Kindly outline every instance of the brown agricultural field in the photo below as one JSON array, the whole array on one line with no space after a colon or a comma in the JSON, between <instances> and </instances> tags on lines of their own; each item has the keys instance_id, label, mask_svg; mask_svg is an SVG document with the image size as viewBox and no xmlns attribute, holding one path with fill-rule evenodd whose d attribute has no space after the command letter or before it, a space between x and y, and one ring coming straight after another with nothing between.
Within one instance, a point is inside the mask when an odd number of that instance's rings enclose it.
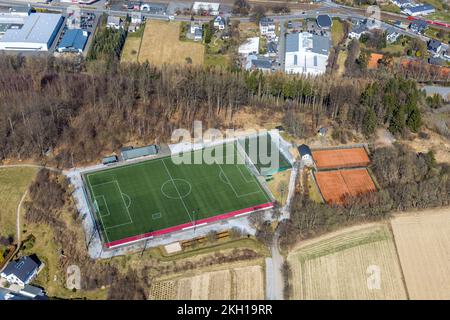
<instances>
[{"instance_id":1,"label":"brown agricultural field","mask_svg":"<svg viewBox=\"0 0 450 320\"><path fill-rule=\"evenodd\" d=\"M292 284L293 292L292 299L407 299L406 292L403 285L402 276L392 236L386 224L372 224L348 228L314 239L299 244L287 257L292 269Z\"/></svg>"},{"instance_id":2,"label":"brown agricultural field","mask_svg":"<svg viewBox=\"0 0 450 320\"><path fill-rule=\"evenodd\" d=\"M398 215L391 220L392 227L405 280L410 299L450 299L450 208L446 208L426 210L422 212Z\"/></svg>"},{"instance_id":3,"label":"brown agricultural field","mask_svg":"<svg viewBox=\"0 0 450 320\"><path fill-rule=\"evenodd\" d=\"M203 270L199 271L194 275L167 279L163 279L154 281L150 290L150 299L159 300L175 299L176 300L228 300L232 299L247 300L264 299L264 271L261 265L248 265L248 263L237 263L229 266L225 269L206 272Z\"/></svg>"},{"instance_id":4,"label":"brown agricultural field","mask_svg":"<svg viewBox=\"0 0 450 320\"><path fill-rule=\"evenodd\" d=\"M169 22L152 20L147 22L145 28L140 48L138 62L144 62L147 60L154 65L160 66L164 64L183 65L189 64L194 65L202 65L204 61L204 45L190 41L180 41L179 37L180 31L180 22Z\"/></svg>"}]
</instances>

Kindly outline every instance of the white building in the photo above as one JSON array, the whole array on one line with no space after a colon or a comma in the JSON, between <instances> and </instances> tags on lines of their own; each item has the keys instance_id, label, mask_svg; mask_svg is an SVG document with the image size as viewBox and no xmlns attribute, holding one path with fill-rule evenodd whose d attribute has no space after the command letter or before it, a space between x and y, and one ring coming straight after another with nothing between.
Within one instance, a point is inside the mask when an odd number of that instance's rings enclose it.
<instances>
[{"instance_id":1,"label":"white building","mask_svg":"<svg viewBox=\"0 0 450 320\"><path fill-rule=\"evenodd\" d=\"M117 16L108 16L107 21L107 25L106 23L107 28L111 28L115 29L119 30L117 29L123 28L123 23L121 18Z\"/></svg>"},{"instance_id":2,"label":"white building","mask_svg":"<svg viewBox=\"0 0 450 320\"><path fill-rule=\"evenodd\" d=\"M275 24L273 19L269 18L262 18L259 23L259 27L261 35L271 37L275 37Z\"/></svg>"},{"instance_id":3,"label":"white building","mask_svg":"<svg viewBox=\"0 0 450 320\"><path fill-rule=\"evenodd\" d=\"M29 16L24 18L23 24L20 28L14 27L9 28L0 40L0 50L32 51L48 51L55 39L63 23L63 18L61 14L37 13L31 13Z\"/></svg>"},{"instance_id":4,"label":"white building","mask_svg":"<svg viewBox=\"0 0 450 320\"><path fill-rule=\"evenodd\" d=\"M220 11L219 12L220 4L221 3L203 2L194 2L193 6L192 7L192 11L196 14L201 14L202 12L206 12L213 16L215 16L219 15Z\"/></svg>"},{"instance_id":5,"label":"white building","mask_svg":"<svg viewBox=\"0 0 450 320\"><path fill-rule=\"evenodd\" d=\"M253 38L248 38L244 43L239 46L238 53L243 55L247 55L253 53L258 53L259 51L259 37L251 37Z\"/></svg>"},{"instance_id":6,"label":"white building","mask_svg":"<svg viewBox=\"0 0 450 320\"><path fill-rule=\"evenodd\" d=\"M410 16L417 16L430 14L435 12L435 8L432 6L428 4L421 4L423 5L419 5L405 8L403 11L406 14Z\"/></svg>"},{"instance_id":7,"label":"white building","mask_svg":"<svg viewBox=\"0 0 450 320\"><path fill-rule=\"evenodd\" d=\"M330 46L330 39L327 37L316 35L307 32L295 33L287 34L286 39L285 66L285 73L301 73L315 75L319 75L325 73L328 61L328 57Z\"/></svg>"},{"instance_id":8,"label":"white building","mask_svg":"<svg viewBox=\"0 0 450 320\"><path fill-rule=\"evenodd\" d=\"M214 20L214 27L220 30L224 30L225 28L225 19L222 17L218 15Z\"/></svg>"}]
</instances>

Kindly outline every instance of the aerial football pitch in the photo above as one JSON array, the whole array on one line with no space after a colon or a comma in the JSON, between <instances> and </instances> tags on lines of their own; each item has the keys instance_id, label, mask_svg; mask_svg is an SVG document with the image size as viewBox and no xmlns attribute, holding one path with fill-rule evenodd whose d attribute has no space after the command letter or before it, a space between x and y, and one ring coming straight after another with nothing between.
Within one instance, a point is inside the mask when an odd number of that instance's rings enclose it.
<instances>
[{"instance_id":1,"label":"aerial football pitch","mask_svg":"<svg viewBox=\"0 0 450 320\"><path fill-rule=\"evenodd\" d=\"M236 144L231 144L232 153L224 145L219 157L224 157L222 161L217 161L211 164L176 164L170 156L128 164L86 173L83 176L92 210L106 246L112 247L171 232L195 227L207 223L273 206L271 196L260 183L243 159L244 156L237 151ZM186 153L192 159L206 152L214 154L215 150L203 149Z\"/></svg>"}]
</instances>

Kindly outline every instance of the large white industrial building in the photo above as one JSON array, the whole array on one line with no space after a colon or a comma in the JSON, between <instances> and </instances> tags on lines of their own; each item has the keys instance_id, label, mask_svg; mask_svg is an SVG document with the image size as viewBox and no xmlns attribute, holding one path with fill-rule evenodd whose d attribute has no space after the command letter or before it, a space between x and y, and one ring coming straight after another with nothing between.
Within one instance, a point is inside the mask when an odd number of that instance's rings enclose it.
<instances>
[{"instance_id":1,"label":"large white industrial building","mask_svg":"<svg viewBox=\"0 0 450 320\"><path fill-rule=\"evenodd\" d=\"M28 16L23 18L23 24L15 24L8 27L0 39L0 50L36 51L48 51L55 39L63 23L63 18L61 14L37 13L32 13Z\"/></svg>"},{"instance_id":2,"label":"large white industrial building","mask_svg":"<svg viewBox=\"0 0 450 320\"><path fill-rule=\"evenodd\" d=\"M306 32L294 33L287 34L286 39L285 66L285 73L294 73L298 74L301 73L313 75L319 75L325 73L327 64L330 45L330 39L327 37L313 34Z\"/></svg>"}]
</instances>

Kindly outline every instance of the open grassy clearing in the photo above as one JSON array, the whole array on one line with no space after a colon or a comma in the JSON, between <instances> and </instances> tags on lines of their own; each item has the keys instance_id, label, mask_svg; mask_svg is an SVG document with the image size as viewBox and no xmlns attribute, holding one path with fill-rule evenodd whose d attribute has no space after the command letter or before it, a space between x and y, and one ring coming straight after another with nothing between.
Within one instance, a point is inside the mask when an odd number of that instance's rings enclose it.
<instances>
[{"instance_id":1,"label":"open grassy clearing","mask_svg":"<svg viewBox=\"0 0 450 320\"><path fill-rule=\"evenodd\" d=\"M409 295L411 299L450 299L450 208L440 208L438 209L431 209L419 212L407 214L403 213L398 215L392 219L391 223L404 276Z\"/></svg>"},{"instance_id":2,"label":"open grassy clearing","mask_svg":"<svg viewBox=\"0 0 450 320\"><path fill-rule=\"evenodd\" d=\"M344 31L342 22L338 19L333 19L331 32L332 42L333 46L336 46L342 39L344 35Z\"/></svg>"},{"instance_id":3,"label":"open grassy clearing","mask_svg":"<svg viewBox=\"0 0 450 320\"><path fill-rule=\"evenodd\" d=\"M247 300L264 299L264 286L265 280L264 275L263 260L249 261L234 263L227 265L215 266L212 268L197 270L191 275L187 276L184 274L169 278L165 278L154 281L150 290L150 299L157 300L227 300L237 299L238 300Z\"/></svg>"},{"instance_id":4,"label":"open grassy clearing","mask_svg":"<svg viewBox=\"0 0 450 320\"><path fill-rule=\"evenodd\" d=\"M5 237L11 235L16 236L16 211L21 198L37 173L38 169L32 168L21 168L18 167L14 168L0 168L0 235Z\"/></svg>"},{"instance_id":5,"label":"open grassy clearing","mask_svg":"<svg viewBox=\"0 0 450 320\"><path fill-rule=\"evenodd\" d=\"M133 33L128 33L128 35L123 48L121 57L121 61L124 62L138 62L138 58L142 39L145 28L145 26L141 26L140 29Z\"/></svg>"},{"instance_id":6,"label":"open grassy clearing","mask_svg":"<svg viewBox=\"0 0 450 320\"><path fill-rule=\"evenodd\" d=\"M343 50L341 50L338 55L337 62L338 66L337 75L340 76L344 75L345 71L345 62L348 56L347 51Z\"/></svg>"},{"instance_id":7,"label":"open grassy clearing","mask_svg":"<svg viewBox=\"0 0 450 320\"><path fill-rule=\"evenodd\" d=\"M151 20L146 23L139 55L138 62L144 62L147 60L154 65L160 66L164 64L183 65L191 64L192 65L203 65L204 61L204 47L202 44L189 41L180 41L179 37L180 31L180 23L176 22L157 21Z\"/></svg>"},{"instance_id":8,"label":"open grassy clearing","mask_svg":"<svg viewBox=\"0 0 450 320\"><path fill-rule=\"evenodd\" d=\"M289 169L275 174L272 176L272 180L270 180L267 184L270 190L274 196L277 201L282 205L286 204L287 195L288 197L289 182L292 170Z\"/></svg>"},{"instance_id":9,"label":"open grassy clearing","mask_svg":"<svg viewBox=\"0 0 450 320\"><path fill-rule=\"evenodd\" d=\"M392 237L387 226L383 224L374 224L356 228L348 228L315 240L313 239L298 247L287 256L293 272L292 280L293 292L293 299L406 299L406 292L403 286L401 271L398 261ZM373 270L379 270L380 279L379 288L368 285L373 276Z\"/></svg>"}]
</instances>

